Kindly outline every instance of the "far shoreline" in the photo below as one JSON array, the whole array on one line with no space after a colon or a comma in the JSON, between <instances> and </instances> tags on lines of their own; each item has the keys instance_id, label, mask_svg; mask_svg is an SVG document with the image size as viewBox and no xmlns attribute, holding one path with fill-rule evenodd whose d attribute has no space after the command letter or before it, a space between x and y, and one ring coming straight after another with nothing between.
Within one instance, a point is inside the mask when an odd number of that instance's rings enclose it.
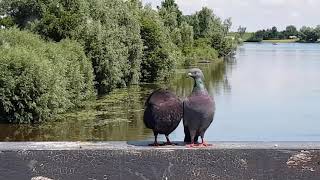
<instances>
[{"instance_id":1,"label":"far shoreline","mask_svg":"<svg viewBox=\"0 0 320 180\"><path fill-rule=\"evenodd\" d=\"M254 41L244 41L244 43L298 43L313 44L318 44L320 43L319 41L317 42L306 42L300 41L296 39L281 39L277 40L270 40Z\"/></svg>"}]
</instances>

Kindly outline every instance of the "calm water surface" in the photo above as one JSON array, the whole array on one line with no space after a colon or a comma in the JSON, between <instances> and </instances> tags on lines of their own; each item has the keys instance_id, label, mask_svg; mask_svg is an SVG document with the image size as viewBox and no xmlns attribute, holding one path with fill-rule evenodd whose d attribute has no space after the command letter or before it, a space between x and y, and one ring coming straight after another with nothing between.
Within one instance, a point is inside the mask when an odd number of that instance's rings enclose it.
<instances>
[{"instance_id":1,"label":"calm water surface","mask_svg":"<svg viewBox=\"0 0 320 180\"><path fill-rule=\"evenodd\" d=\"M320 44L300 44L296 43L272 45L271 43L248 43L240 46L234 59L230 59L220 63L202 64L197 65L204 71L207 88L215 98L217 107L216 115L213 123L206 133L206 139L215 141L320 141ZM144 127L143 120L143 104L148 95L152 90L162 86L168 87L182 98L190 94L193 85L191 79L186 78L185 70L181 69L177 73L173 82L167 85L144 85L116 90L110 95L101 98L88 109L81 110L63 115L53 122L33 126L27 125L18 125L0 124L0 141L76 141L125 140L153 140L153 133ZM176 131L170 135L173 140L183 140L183 131L181 123Z\"/></svg>"}]
</instances>

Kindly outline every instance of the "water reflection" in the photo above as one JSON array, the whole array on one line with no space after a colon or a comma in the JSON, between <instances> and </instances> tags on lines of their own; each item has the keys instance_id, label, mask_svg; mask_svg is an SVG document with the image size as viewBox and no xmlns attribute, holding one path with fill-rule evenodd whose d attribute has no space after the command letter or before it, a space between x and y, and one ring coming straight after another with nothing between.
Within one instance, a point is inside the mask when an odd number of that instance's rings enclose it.
<instances>
[{"instance_id":1,"label":"water reflection","mask_svg":"<svg viewBox=\"0 0 320 180\"><path fill-rule=\"evenodd\" d=\"M320 44L282 43L275 46L270 43L248 43L239 48L235 59L228 59L219 63L205 64L197 64L203 71L206 79L205 83L210 93L215 97L217 108L214 121L206 133L206 140L224 141L320 141L319 127L320 75ZM186 77L186 69L179 69L174 80L169 84L135 86L117 90L106 97L102 97L90 106L90 108L63 115L55 121L33 126L23 125L0 124L0 141L86 141L91 140L95 141L106 140L144 140L153 138L152 132L144 127L142 119L145 100L152 90L161 87L167 87L183 98L190 94L193 84L191 79ZM171 140L183 140L183 129L181 123L176 131L172 133Z\"/></svg>"},{"instance_id":2,"label":"water reflection","mask_svg":"<svg viewBox=\"0 0 320 180\"><path fill-rule=\"evenodd\" d=\"M227 60L218 62L217 63L201 64L197 64L197 68L198 67L202 70L205 77L205 83L208 90L210 94L214 95L215 94L219 94L222 90L225 94L231 91L231 86L228 81L228 79L226 75L226 71L228 70L228 63L231 63L228 58ZM174 80L174 83L170 85L173 91L174 91L181 97L185 97L189 95L192 90L193 86L193 81L192 79L187 77L186 74L187 69L186 71L185 69L177 76L179 77Z\"/></svg>"},{"instance_id":3,"label":"water reflection","mask_svg":"<svg viewBox=\"0 0 320 180\"><path fill-rule=\"evenodd\" d=\"M151 84L131 87L116 90L109 95L98 99L95 103L91 104L89 108L60 116L59 118L52 122L48 122L40 125L22 125L0 124L0 141L92 141L115 140L140 140L151 139L153 136L151 130L145 128L143 121L143 113L144 103L149 94L155 89L162 87L167 87L173 91L182 98L188 96L192 90L193 84L191 79L186 77L186 69L179 69L173 81L168 85L163 84L159 85ZM205 83L210 93L215 94L224 92L229 94L232 88L226 75L226 72L231 70L227 68L235 61L231 60L221 61L216 63L198 64L197 66L202 69L206 79Z\"/></svg>"}]
</instances>

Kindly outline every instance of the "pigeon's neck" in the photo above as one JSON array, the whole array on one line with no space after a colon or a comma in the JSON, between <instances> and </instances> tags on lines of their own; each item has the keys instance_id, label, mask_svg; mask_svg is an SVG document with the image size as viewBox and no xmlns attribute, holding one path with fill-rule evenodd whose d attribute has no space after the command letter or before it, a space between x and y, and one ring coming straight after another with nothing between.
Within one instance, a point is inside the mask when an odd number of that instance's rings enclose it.
<instances>
[{"instance_id":1,"label":"pigeon's neck","mask_svg":"<svg viewBox=\"0 0 320 180\"><path fill-rule=\"evenodd\" d=\"M201 94L208 94L207 90L206 89L203 81L201 81L203 80L199 78L194 80L194 85L192 93Z\"/></svg>"}]
</instances>

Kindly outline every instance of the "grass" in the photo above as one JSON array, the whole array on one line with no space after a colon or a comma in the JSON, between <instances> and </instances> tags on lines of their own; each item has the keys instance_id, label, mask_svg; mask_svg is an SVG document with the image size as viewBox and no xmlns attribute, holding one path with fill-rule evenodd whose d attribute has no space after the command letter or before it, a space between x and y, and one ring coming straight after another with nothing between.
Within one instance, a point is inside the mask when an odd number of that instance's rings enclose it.
<instances>
[{"instance_id":1,"label":"grass","mask_svg":"<svg viewBox=\"0 0 320 180\"><path fill-rule=\"evenodd\" d=\"M262 42L277 43L293 43L299 41L299 39L280 39L278 40L263 40Z\"/></svg>"},{"instance_id":2,"label":"grass","mask_svg":"<svg viewBox=\"0 0 320 180\"><path fill-rule=\"evenodd\" d=\"M246 41L250 38L251 38L254 33L252 32L245 32L242 38L241 37L242 41ZM230 32L229 31L228 36L234 36L232 37L236 36L237 32Z\"/></svg>"}]
</instances>

